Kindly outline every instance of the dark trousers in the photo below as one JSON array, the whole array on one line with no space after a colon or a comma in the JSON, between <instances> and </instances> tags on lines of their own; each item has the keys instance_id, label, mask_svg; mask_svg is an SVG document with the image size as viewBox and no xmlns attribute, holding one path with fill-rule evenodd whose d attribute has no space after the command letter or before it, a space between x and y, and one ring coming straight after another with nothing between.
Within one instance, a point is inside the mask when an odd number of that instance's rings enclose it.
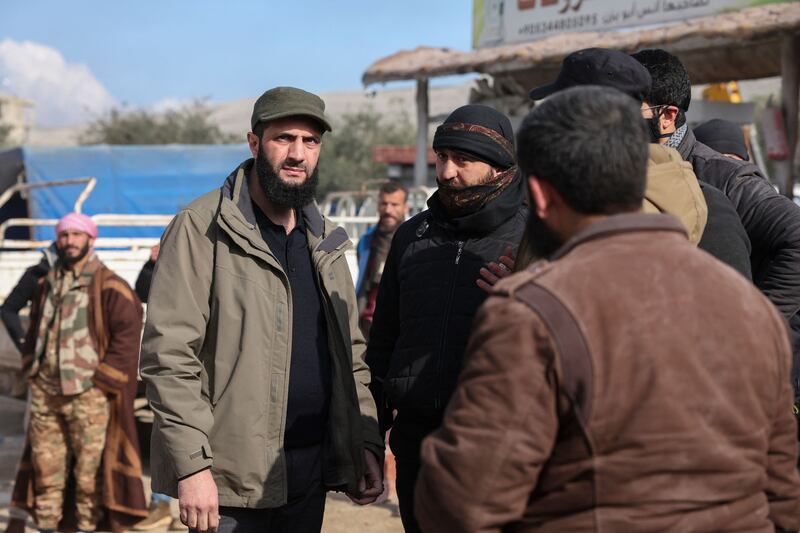
<instances>
[{"instance_id":1,"label":"dark trousers","mask_svg":"<svg viewBox=\"0 0 800 533\"><path fill-rule=\"evenodd\" d=\"M321 446L286 451L288 482L288 499L286 505L277 508L257 509L250 509L231 507L219 507L220 521L218 533L319 533L322 527L326 496L326 492L322 482Z\"/></svg>"},{"instance_id":2,"label":"dark trousers","mask_svg":"<svg viewBox=\"0 0 800 533\"><path fill-rule=\"evenodd\" d=\"M399 509L404 530L407 533L422 533L414 515L414 489L420 466L419 456L410 455L405 457L395 456L396 470L396 490L399 503Z\"/></svg>"},{"instance_id":3,"label":"dark trousers","mask_svg":"<svg viewBox=\"0 0 800 533\"><path fill-rule=\"evenodd\" d=\"M395 457L396 469L396 488L401 518L405 533L421 533L414 514L414 490L420 467L420 447L423 439L437 428L440 423L440 417L430 419L404 413L400 411L394 421L389 438L390 446Z\"/></svg>"}]
</instances>

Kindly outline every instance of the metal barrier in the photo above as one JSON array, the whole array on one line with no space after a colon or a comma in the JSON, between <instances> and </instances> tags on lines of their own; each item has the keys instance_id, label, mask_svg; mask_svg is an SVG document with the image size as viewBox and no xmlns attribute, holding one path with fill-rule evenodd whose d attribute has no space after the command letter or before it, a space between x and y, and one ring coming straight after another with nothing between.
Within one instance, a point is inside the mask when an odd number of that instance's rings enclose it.
<instances>
[{"instance_id":1,"label":"metal barrier","mask_svg":"<svg viewBox=\"0 0 800 533\"><path fill-rule=\"evenodd\" d=\"M378 222L377 209L378 191L343 191L328 194L320 205L321 212L334 223L343 227L355 243L372 225ZM172 219L174 215L130 214L96 214L91 217L98 226L166 227ZM73 206L73 211L80 213L83 204L95 187L96 178L86 177L52 182L27 184L20 183L8 188L0 197L0 208L16 193L38 188L80 184L86 184ZM48 246L51 241L31 240L7 240L5 236L8 228L21 226L28 227L55 226L59 220L51 219L12 218L0 223L0 249L10 245L18 249L34 249ZM106 239L99 237L95 243L96 248L130 248L135 250L140 247L152 245L154 239ZM410 217L425 209L427 200L435 189L423 187L409 189L408 200Z\"/></svg>"},{"instance_id":2,"label":"metal barrier","mask_svg":"<svg viewBox=\"0 0 800 533\"><path fill-rule=\"evenodd\" d=\"M353 241L357 242L370 226L378 222L377 208L378 191L342 191L328 194L325 199L320 205L320 210L328 219L344 228ZM427 200L436 189L425 187L416 187L409 190L407 201L409 205L409 217L427 208Z\"/></svg>"},{"instance_id":3,"label":"metal barrier","mask_svg":"<svg viewBox=\"0 0 800 533\"><path fill-rule=\"evenodd\" d=\"M4 297L27 266L37 262L39 258L35 251L48 247L53 240L22 240L4 238L8 229L17 226L31 227L56 226L58 219L13 218L0 223L0 300ZM378 222L378 191L348 191L331 193L321 202L320 211L333 223L343 227L355 245L370 226ZM149 257L149 248L158 242L159 238L105 238L101 236L95 242L94 247L103 261L133 285L143 262ZM91 217L99 227L166 227L175 215L129 214L96 214ZM86 184L76 201L72 210L78 213L96 184L95 178L88 177L44 183L27 184L21 183L10 188L0 195L0 208L16 193L43 187ZM434 189L426 188L414 188L409 191L408 201L411 216L426 208L427 200ZM357 275L357 262L354 249L347 252L347 260L354 279Z\"/></svg>"},{"instance_id":4,"label":"metal barrier","mask_svg":"<svg viewBox=\"0 0 800 533\"><path fill-rule=\"evenodd\" d=\"M36 249L49 246L51 240L44 241L38 240L21 240L17 239L9 240L5 238L6 230L11 227L29 227L54 226L58 223L58 219L46 219L12 218L0 224L0 249L8 246L18 249ZM148 227L166 227L172 219L174 215L155 215L97 214L90 217L100 227L107 226ZM95 248L128 248L135 250L145 246L152 246L159 239L147 238L107 238L99 237L95 243Z\"/></svg>"},{"instance_id":5,"label":"metal barrier","mask_svg":"<svg viewBox=\"0 0 800 533\"><path fill-rule=\"evenodd\" d=\"M92 177L73 178L72 179L48 182L32 183L25 183L21 182L14 185L5 190L0 196L0 209L18 192L27 192L28 190L58 186L72 185L86 183L86 185L76 200L73 209L76 213L80 213L83 204L93 190L96 184L96 178Z\"/></svg>"}]
</instances>

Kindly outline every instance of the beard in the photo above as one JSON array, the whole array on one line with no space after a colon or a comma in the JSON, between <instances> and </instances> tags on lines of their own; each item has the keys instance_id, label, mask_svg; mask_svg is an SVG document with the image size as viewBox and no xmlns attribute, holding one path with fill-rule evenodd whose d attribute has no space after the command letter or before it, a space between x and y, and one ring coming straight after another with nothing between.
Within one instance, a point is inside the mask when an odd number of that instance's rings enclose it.
<instances>
[{"instance_id":1,"label":"beard","mask_svg":"<svg viewBox=\"0 0 800 533\"><path fill-rule=\"evenodd\" d=\"M542 219L536 214L535 210L531 209L529 215L527 222L526 229L524 233L527 239L527 244L533 257L533 260L548 259L565 243L554 231L550 229Z\"/></svg>"},{"instance_id":2,"label":"beard","mask_svg":"<svg viewBox=\"0 0 800 533\"><path fill-rule=\"evenodd\" d=\"M392 231L398 227L401 221L393 216L384 216L379 218L378 226L383 230L388 231Z\"/></svg>"},{"instance_id":3,"label":"beard","mask_svg":"<svg viewBox=\"0 0 800 533\"><path fill-rule=\"evenodd\" d=\"M289 208L298 209L314 201L319 180L318 173L318 165L310 175L307 174L306 180L302 183L297 185L288 183L282 179L279 175L270 165L260 146L256 162L256 170L259 183L268 199L278 205ZM287 161L283 160L278 168L282 167ZM303 168L308 170L304 164Z\"/></svg>"},{"instance_id":4,"label":"beard","mask_svg":"<svg viewBox=\"0 0 800 533\"><path fill-rule=\"evenodd\" d=\"M463 216L471 214L477 211L486 203L487 199L496 189L491 183L499 178L502 174L495 175L494 171L489 171L486 175L479 179L475 184L464 186L455 185L455 180L448 182L440 181L437 176L437 194L441 203L449 215L455 217Z\"/></svg>"},{"instance_id":5,"label":"beard","mask_svg":"<svg viewBox=\"0 0 800 533\"><path fill-rule=\"evenodd\" d=\"M80 250L78 255L72 256L67 255L67 248L61 249L57 247L57 255L61 263L65 265L71 265L76 263L80 261L87 256L90 248L88 241Z\"/></svg>"}]
</instances>

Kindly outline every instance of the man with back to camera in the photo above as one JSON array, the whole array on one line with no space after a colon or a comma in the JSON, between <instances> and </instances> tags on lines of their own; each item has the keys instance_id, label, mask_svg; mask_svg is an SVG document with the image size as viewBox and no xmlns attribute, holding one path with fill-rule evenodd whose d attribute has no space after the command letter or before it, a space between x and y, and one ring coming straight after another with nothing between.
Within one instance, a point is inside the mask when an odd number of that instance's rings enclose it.
<instances>
[{"instance_id":1,"label":"man with back to camera","mask_svg":"<svg viewBox=\"0 0 800 533\"><path fill-rule=\"evenodd\" d=\"M416 515L424 531L470 532L651 531L797 531L800 527L800 492L790 379L791 353L787 328L776 309L749 281L689 243L683 226L671 215L641 213L648 151L646 130L638 104L613 88L575 87L552 96L524 119L517 138L518 159L536 211L551 237L545 260L502 281L478 312L459 383L440 428L422 443L422 464L416 490Z\"/></svg>"},{"instance_id":2,"label":"man with back to camera","mask_svg":"<svg viewBox=\"0 0 800 533\"><path fill-rule=\"evenodd\" d=\"M379 290L367 357L375 381L383 390L389 409L380 409L382 414L397 410L395 421L382 420L382 430L391 426L390 445L396 460L396 484L403 526L407 532L420 531L413 517L413 488L419 466L419 447L422 439L439 425L444 409L455 385L474 314L487 295L484 291L481 270L518 244L525 224L524 194L515 159L511 123L503 114L487 106L467 105L456 109L437 129L433 140L438 189L428 201L428 209L402 224L393 238Z\"/></svg>"},{"instance_id":3,"label":"man with back to camera","mask_svg":"<svg viewBox=\"0 0 800 533\"><path fill-rule=\"evenodd\" d=\"M345 231L324 218L313 202L318 180L318 160L323 133L331 130L320 97L294 87L279 87L266 91L255 103L247 139L253 156L232 172L220 189L201 197L179 213L164 234L152 279L142 352L141 372L155 417L152 442L153 490L178 498L181 520L192 529L204 531L318 532L322 525L326 490L343 490L358 504L372 503L382 492L383 439L379 436L374 403L368 390L369 372L362 359L365 342L360 332L352 280L344 253L352 245Z\"/></svg>"}]
</instances>

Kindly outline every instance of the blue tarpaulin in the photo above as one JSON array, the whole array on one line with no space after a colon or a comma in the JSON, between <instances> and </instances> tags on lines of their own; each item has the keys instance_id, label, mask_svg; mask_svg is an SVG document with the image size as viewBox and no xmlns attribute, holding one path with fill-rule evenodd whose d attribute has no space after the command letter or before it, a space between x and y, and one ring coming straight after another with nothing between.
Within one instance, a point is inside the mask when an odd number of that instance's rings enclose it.
<instances>
[{"instance_id":1,"label":"blue tarpaulin","mask_svg":"<svg viewBox=\"0 0 800 533\"><path fill-rule=\"evenodd\" d=\"M83 206L83 212L90 215L102 213L125 214L173 214L203 194L221 186L226 176L251 155L246 144L236 145L98 146L64 147L22 147L22 154L26 178L29 183L45 182L84 177L93 177L97 179L95 188ZM60 218L71 210L82 189L82 184L32 190L29 197L29 211L32 218ZM145 227L103 227L100 235L104 237L160 237L163 228ZM35 238L45 240L52 238L52 228L44 227L35 229Z\"/></svg>"}]
</instances>

